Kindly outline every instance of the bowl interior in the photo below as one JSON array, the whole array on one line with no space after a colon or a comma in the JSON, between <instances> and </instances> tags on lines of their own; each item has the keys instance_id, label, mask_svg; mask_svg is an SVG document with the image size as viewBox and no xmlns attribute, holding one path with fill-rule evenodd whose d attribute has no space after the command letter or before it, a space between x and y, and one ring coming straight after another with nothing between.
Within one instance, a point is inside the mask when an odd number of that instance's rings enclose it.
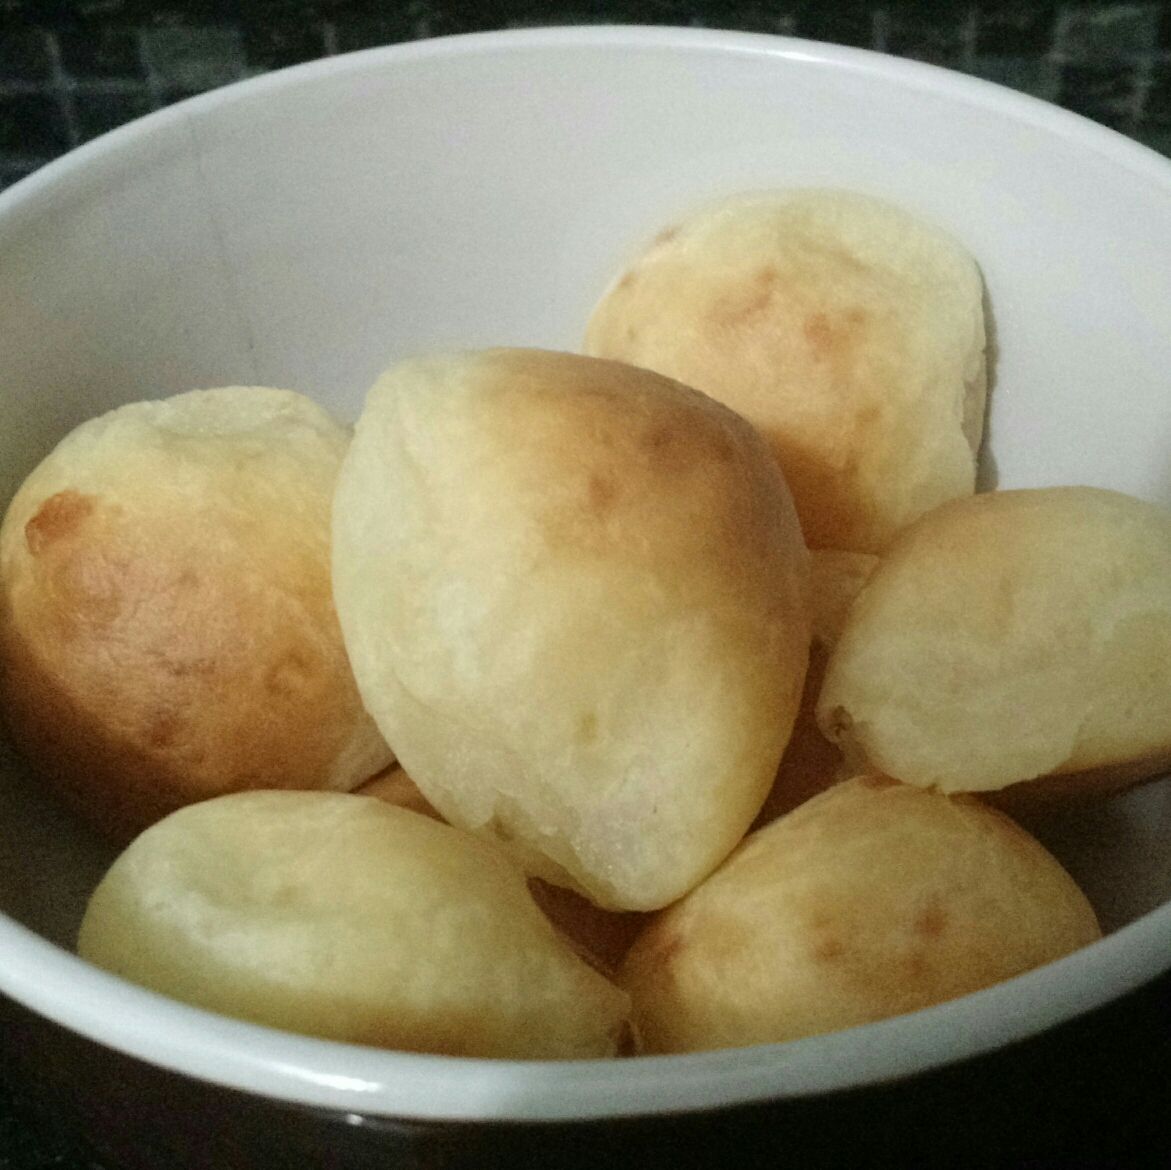
<instances>
[{"instance_id":1,"label":"bowl interior","mask_svg":"<svg viewBox=\"0 0 1171 1170\"><path fill-rule=\"evenodd\" d=\"M630 252L678 213L721 194L779 185L841 185L886 197L954 232L976 256L984 273L993 328L994 374L983 475L986 485L1099 484L1171 505L1171 331L1171 164L1099 128L1033 100L925 66L785 39L661 29L590 29L490 34L379 50L294 69L175 106L86 147L0 196L0 238L5 294L0 299L0 501L71 425L122 402L226 383L259 383L301 389L352 418L376 373L408 353L501 344L577 348L589 308ZM1091 994L1089 968L1054 966L1001 989L861 1032L864 1040L805 1043L806 1057L770 1056L750 1078L724 1055L625 1098L625 1108L675 1107L843 1084L951 1059L989 1042L972 1022L1013 1008L1013 1026L985 1037L1025 1033L1155 972L1161 960L1125 961L1137 935L1171 949L1171 785L1158 783L1095 812L1050 816L1031 825L1082 882L1110 931ZM23 779L11 758L0 758L0 942L26 966L0 989L34 999L32 967L57 962L58 951L32 948L13 922L69 948L87 896L111 855ZM521 1111L547 1116L565 1083L534 1077ZM117 1031L75 1007L69 1022L120 1044ZM412 1111L409 1097L367 1098L366 1107ZM303 1042L300 1061L336 1047ZM62 1016L47 990L34 1007Z\"/></svg>"}]
</instances>

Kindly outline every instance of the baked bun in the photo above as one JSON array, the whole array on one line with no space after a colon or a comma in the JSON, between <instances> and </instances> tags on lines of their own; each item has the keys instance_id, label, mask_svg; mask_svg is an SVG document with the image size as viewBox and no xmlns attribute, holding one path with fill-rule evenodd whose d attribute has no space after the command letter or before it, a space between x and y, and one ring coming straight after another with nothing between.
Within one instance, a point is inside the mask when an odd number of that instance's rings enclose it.
<instances>
[{"instance_id":1,"label":"baked bun","mask_svg":"<svg viewBox=\"0 0 1171 1170\"><path fill-rule=\"evenodd\" d=\"M12 739L27 760L84 817L122 840L185 803L246 787L350 789L387 764L391 754L358 699L331 602L328 552L329 510L336 474L349 440L348 432L308 399L291 391L232 386L127 406L78 426L35 469L14 497L0 528L0 706Z\"/></svg>"},{"instance_id":2,"label":"baked bun","mask_svg":"<svg viewBox=\"0 0 1171 1170\"><path fill-rule=\"evenodd\" d=\"M817 714L824 732L842 746L848 756L907 782L948 791L990 791L1043 776L1052 792L1108 791L1157 775L1171 766L1171 512L1116 492L1074 487L994 492L948 504L919 521L896 542L856 600L828 667Z\"/></svg>"},{"instance_id":3,"label":"baked bun","mask_svg":"<svg viewBox=\"0 0 1171 1170\"><path fill-rule=\"evenodd\" d=\"M901 1014L964 995L1058 958L1100 937L1094 912L1070 876L1040 844L1003 814L968 797L947 797L874 777L847 780L746 839L718 871L682 901L665 911L640 935L626 958L620 980L632 995L636 1028L648 1052L682 1052L793 1040Z\"/></svg>"},{"instance_id":4,"label":"baked bun","mask_svg":"<svg viewBox=\"0 0 1171 1170\"><path fill-rule=\"evenodd\" d=\"M851 192L812 189L738 197L711 207L664 231L601 299L588 325L585 352L656 370L706 392L743 415L763 433L783 467L810 547L880 552L902 526L941 502L973 492L984 410L985 372L982 280L972 258L947 234L882 201Z\"/></svg>"},{"instance_id":5,"label":"baked bun","mask_svg":"<svg viewBox=\"0 0 1171 1170\"><path fill-rule=\"evenodd\" d=\"M564 945L527 892L524 875L491 845L419 814L358 795L320 792L251 792L222 797L181 810L143 833L115 862L92 896L78 936L80 956L127 979L196 1006L279 1028L341 1041L454 1055L509 1058L601 1057L615 1055L627 1029L628 998Z\"/></svg>"},{"instance_id":6,"label":"baked bun","mask_svg":"<svg viewBox=\"0 0 1171 1170\"><path fill-rule=\"evenodd\" d=\"M403 362L383 376L370 393L338 481L334 512L334 590L342 627L364 701L420 790L448 822L507 841L535 875L576 887L606 909L652 909L676 899L718 864L742 836L765 797L793 723L806 665L808 558L784 480L756 432L732 411L668 379L618 363L535 350L494 350Z\"/></svg>"}]
</instances>

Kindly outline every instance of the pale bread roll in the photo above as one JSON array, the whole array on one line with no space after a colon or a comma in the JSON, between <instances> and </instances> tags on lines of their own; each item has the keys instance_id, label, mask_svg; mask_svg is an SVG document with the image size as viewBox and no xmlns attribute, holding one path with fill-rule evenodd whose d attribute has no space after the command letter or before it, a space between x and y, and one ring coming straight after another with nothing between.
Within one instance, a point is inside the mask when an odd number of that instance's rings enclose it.
<instances>
[{"instance_id":1,"label":"pale bread roll","mask_svg":"<svg viewBox=\"0 0 1171 1170\"><path fill-rule=\"evenodd\" d=\"M806 665L808 558L784 480L757 434L733 412L668 379L618 363L534 350L496 350L408 361L392 369L372 388L339 479L334 512L334 588L341 623L364 700L416 784L447 821L506 841L538 876L577 887L606 909L648 909L664 905L698 882L736 845L765 797L793 723Z\"/></svg>"},{"instance_id":2,"label":"pale bread roll","mask_svg":"<svg viewBox=\"0 0 1171 1170\"><path fill-rule=\"evenodd\" d=\"M942 501L972 493L983 422L986 379L982 280L973 259L951 236L883 201L848 191L813 189L740 196L703 210L664 231L603 296L588 324L584 351L653 369L704 391L738 411L764 434L786 473L809 547L880 552L900 528Z\"/></svg>"},{"instance_id":3,"label":"pale bread roll","mask_svg":"<svg viewBox=\"0 0 1171 1170\"><path fill-rule=\"evenodd\" d=\"M23 757L79 812L114 837L125 838L184 803L244 787L353 788L386 764L391 754L362 706L351 674L331 598L328 551L330 506L335 477L349 440L348 431L302 394L260 387L227 387L130 405L80 425L47 456L18 490L0 528L0 711Z\"/></svg>"},{"instance_id":4,"label":"pale bread roll","mask_svg":"<svg viewBox=\"0 0 1171 1170\"><path fill-rule=\"evenodd\" d=\"M654 920L628 953L619 981L631 992L636 1027L647 1052L684 1052L792 1040L902 1014L973 992L1068 954L1100 937L1095 914L1074 881L1038 842L1001 813L968 797L947 797L874 777L847 780L750 836L706 882Z\"/></svg>"},{"instance_id":5,"label":"pale bread roll","mask_svg":"<svg viewBox=\"0 0 1171 1170\"><path fill-rule=\"evenodd\" d=\"M829 664L818 710L819 723L850 757L910 783L950 791L990 791L1043 776L1050 793L1107 792L1157 775L1171 766L1171 512L1113 491L1071 487L993 492L945 505L908 529L885 557L857 600Z\"/></svg>"},{"instance_id":6,"label":"pale bread roll","mask_svg":"<svg viewBox=\"0 0 1171 1170\"><path fill-rule=\"evenodd\" d=\"M510 1058L602 1057L616 1054L627 1030L628 998L562 943L527 891L524 874L491 845L417 813L358 795L320 792L254 792L226 796L181 810L140 835L115 862L92 896L79 933L79 953L91 962L161 993L213 1011L284 1029L341 1041L453 1055Z\"/></svg>"}]
</instances>

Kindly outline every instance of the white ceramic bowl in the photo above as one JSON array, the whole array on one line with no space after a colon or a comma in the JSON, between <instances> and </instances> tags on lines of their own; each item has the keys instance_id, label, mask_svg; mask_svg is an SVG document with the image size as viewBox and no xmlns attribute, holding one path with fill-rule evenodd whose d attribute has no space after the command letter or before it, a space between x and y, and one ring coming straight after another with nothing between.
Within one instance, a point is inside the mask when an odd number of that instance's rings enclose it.
<instances>
[{"instance_id":1,"label":"white ceramic bowl","mask_svg":"<svg viewBox=\"0 0 1171 1170\"><path fill-rule=\"evenodd\" d=\"M1039 101L932 67L800 41L691 30L594 28L511 32L424 42L332 59L246 82L162 111L84 147L0 195L0 500L71 425L121 402L215 384L257 382L301 389L353 417L372 378L393 359L421 350L501 344L575 348L590 306L629 251L676 213L723 192L780 185L841 185L887 197L955 232L982 263L995 329L995 367L985 480L1007 486L1078 482L1108 485L1171 505L1171 163L1110 132ZM85 899L110 855L18 779L10 762L0 786L0 991L81 1035L166 1068L265 1096L369 1115L416 1118L561 1119L662 1112L818 1093L928 1069L1039 1031L1120 995L1171 965L1171 787L1161 782L1116 802L1098 824L1052 822L1041 830L1097 903L1110 934L1100 943L1053 965L944 1006L823 1038L709 1055L576 1064L500 1063L397 1054L282 1034L174 1004L89 967L68 952Z\"/></svg>"}]
</instances>

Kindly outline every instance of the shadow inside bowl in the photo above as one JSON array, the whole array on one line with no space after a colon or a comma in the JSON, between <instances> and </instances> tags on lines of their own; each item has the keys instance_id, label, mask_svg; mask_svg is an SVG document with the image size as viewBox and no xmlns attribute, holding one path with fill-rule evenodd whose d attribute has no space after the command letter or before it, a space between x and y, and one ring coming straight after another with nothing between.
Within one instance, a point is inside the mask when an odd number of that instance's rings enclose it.
<instances>
[{"instance_id":1,"label":"shadow inside bowl","mask_svg":"<svg viewBox=\"0 0 1171 1170\"><path fill-rule=\"evenodd\" d=\"M90 895L117 854L117 849L94 833L28 774L10 748L0 738L0 805L4 810L4 830L0 835L0 911L60 946L72 951L80 922Z\"/></svg>"},{"instance_id":2,"label":"shadow inside bowl","mask_svg":"<svg viewBox=\"0 0 1171 1170\"><path fill-rule=\"evenodd\" d=\"M994 414L993 409L997 383L997 373L999 361L999 346L995 311L986 284L983 291L983 310L986 340L985 355L987 386L981 445L977 454L976 492L995 491L999 484L999 472L994 453L994 444L992 437Z\"/></svg>"}]
</instances>

